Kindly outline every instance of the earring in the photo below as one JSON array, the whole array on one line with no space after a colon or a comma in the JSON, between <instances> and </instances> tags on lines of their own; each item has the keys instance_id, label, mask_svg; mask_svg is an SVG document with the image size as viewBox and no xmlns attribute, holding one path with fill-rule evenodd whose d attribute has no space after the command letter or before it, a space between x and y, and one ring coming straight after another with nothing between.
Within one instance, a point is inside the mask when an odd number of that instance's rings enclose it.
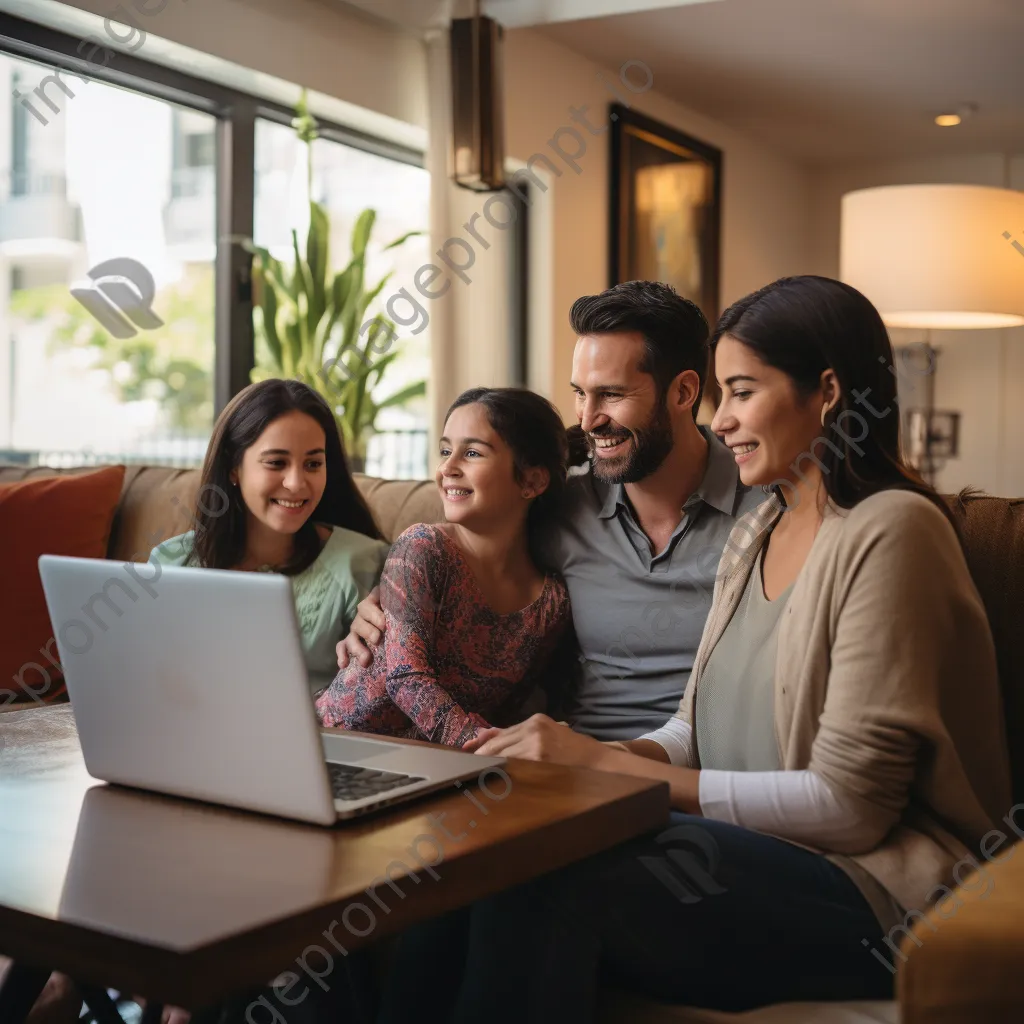
<instances>
[{"instance_id":1,"label":"earring","mask_svg":"<svg viewBox=\"0 0 1024 1024\"><path fill-rule=\"evenodd\" d=\"M532 496L532 492L528 490L524 490L522 493L523 499L530 499Z\"/></svg>"},{"instance_id":2,"label":"earring","mask_svg":"<svg viewBox=\"0 0 1024 1024\"><path fill-rule=\"evenodd\" d=\"M827 405L823 405L821 416L821 426L825 428L826 415L829 407Z\"/></svg>"}]
</instances>

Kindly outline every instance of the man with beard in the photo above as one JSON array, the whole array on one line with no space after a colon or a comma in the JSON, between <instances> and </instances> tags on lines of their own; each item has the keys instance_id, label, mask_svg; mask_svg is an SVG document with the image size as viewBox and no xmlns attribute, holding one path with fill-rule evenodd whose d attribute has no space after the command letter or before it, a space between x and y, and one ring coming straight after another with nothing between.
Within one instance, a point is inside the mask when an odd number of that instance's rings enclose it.
<instances>
[{"instance_id":1,"label":"man with beard","mask_svg":"<svg viewBox=\"0 0 1024 1024\"><path fill-rule=\"evenodd\" d=\"M719 559L735 521L765 498L742 485L732 453L709 431L695 422L709 368L709 325L698 307L661 282L633 281L575 301L569 314L577 338L571 376L578 422L589 451L590 470L571 479L563 525L549 538L544 560L564 577L570 594L581 672L569 720L572 728L601 740L629 740L665 725L675 713L688 680L708 612ZM361 604L349 637L338 646L339 664L344 668L350 655L368 665L371 655L362 643L379 644L385 622L374 593Z\"/></svg>"}]
</instances>

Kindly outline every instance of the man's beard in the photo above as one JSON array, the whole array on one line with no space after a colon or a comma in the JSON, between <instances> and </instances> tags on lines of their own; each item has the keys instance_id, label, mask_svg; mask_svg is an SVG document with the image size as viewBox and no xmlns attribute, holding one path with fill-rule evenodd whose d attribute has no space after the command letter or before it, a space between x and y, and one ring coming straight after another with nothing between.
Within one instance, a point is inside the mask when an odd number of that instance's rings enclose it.
<instances>
[{"instance_id":1,"label":"man's beard","mask_svg":"<svg viewBox=\"0 0 1024 1024\"><path fill-rule=\"evenodd\" d=\"M662 401L658 403L648 422L644 426L631 431L618 432L611 430L586 435L594 474L601 481L613 484L638 482L654 473L662 464L674 446L674 438L666 404ZM632 436L633 444L628 454L607 460L595 456L593 437L625 437Z\"/></svg>"}]
</instances>

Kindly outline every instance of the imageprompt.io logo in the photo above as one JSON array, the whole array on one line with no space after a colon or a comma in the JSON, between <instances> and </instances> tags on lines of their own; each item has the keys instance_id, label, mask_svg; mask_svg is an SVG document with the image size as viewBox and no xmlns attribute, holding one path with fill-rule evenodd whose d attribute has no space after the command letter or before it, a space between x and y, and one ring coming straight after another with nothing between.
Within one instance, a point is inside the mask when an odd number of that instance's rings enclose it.
<instances>
[{"instance_id":1,"label":"imageprompt.io logo","mask_svg":"<svg viewBox=\"0 0 1024 1024\"><path fill-rule=\"evenodd\" d=\"M71 293L112 336L121 339L133 338L142 330L151 330L163 326L164 322L152 310L155 293L154 279L146 267L134 259L122 257L101 262L86 272L91 282L71 288Z\"/></svg>"},{"instance_id":2,"label":"imageprompt.io logo","mask_svg":"<svg viewBox=\"0 0 1024 1024\"><path fill-rule=\"evenodd\" d=\"M715 878L721 859L718 845L708 831L695 825L678 825L669 828L657 836L655 841L665 850L664 857L642 855L639 860L682 904L697 903L706 896L718 895L728 891Z\"/></svg>"}]
</instances>

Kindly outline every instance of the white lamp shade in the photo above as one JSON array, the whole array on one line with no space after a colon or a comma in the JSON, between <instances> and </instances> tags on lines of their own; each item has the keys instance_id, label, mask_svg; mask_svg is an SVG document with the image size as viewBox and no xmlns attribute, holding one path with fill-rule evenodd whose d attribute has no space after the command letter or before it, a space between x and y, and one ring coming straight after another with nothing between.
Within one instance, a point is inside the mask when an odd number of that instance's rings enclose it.
<instances>
[{"instance_id":1,"label":"white lamp shade","mask_svg":"<svg viewBox=\"0 0 1024 1024\"><path fill-rule=\"evenodd\" d=\"M848 193L842 197L840 278L860 291L874 304L888 326L936 329L971 329L1024 325L1024 192L970 185L905 185L865 189Z\"/></svg>"}]
</instances>

